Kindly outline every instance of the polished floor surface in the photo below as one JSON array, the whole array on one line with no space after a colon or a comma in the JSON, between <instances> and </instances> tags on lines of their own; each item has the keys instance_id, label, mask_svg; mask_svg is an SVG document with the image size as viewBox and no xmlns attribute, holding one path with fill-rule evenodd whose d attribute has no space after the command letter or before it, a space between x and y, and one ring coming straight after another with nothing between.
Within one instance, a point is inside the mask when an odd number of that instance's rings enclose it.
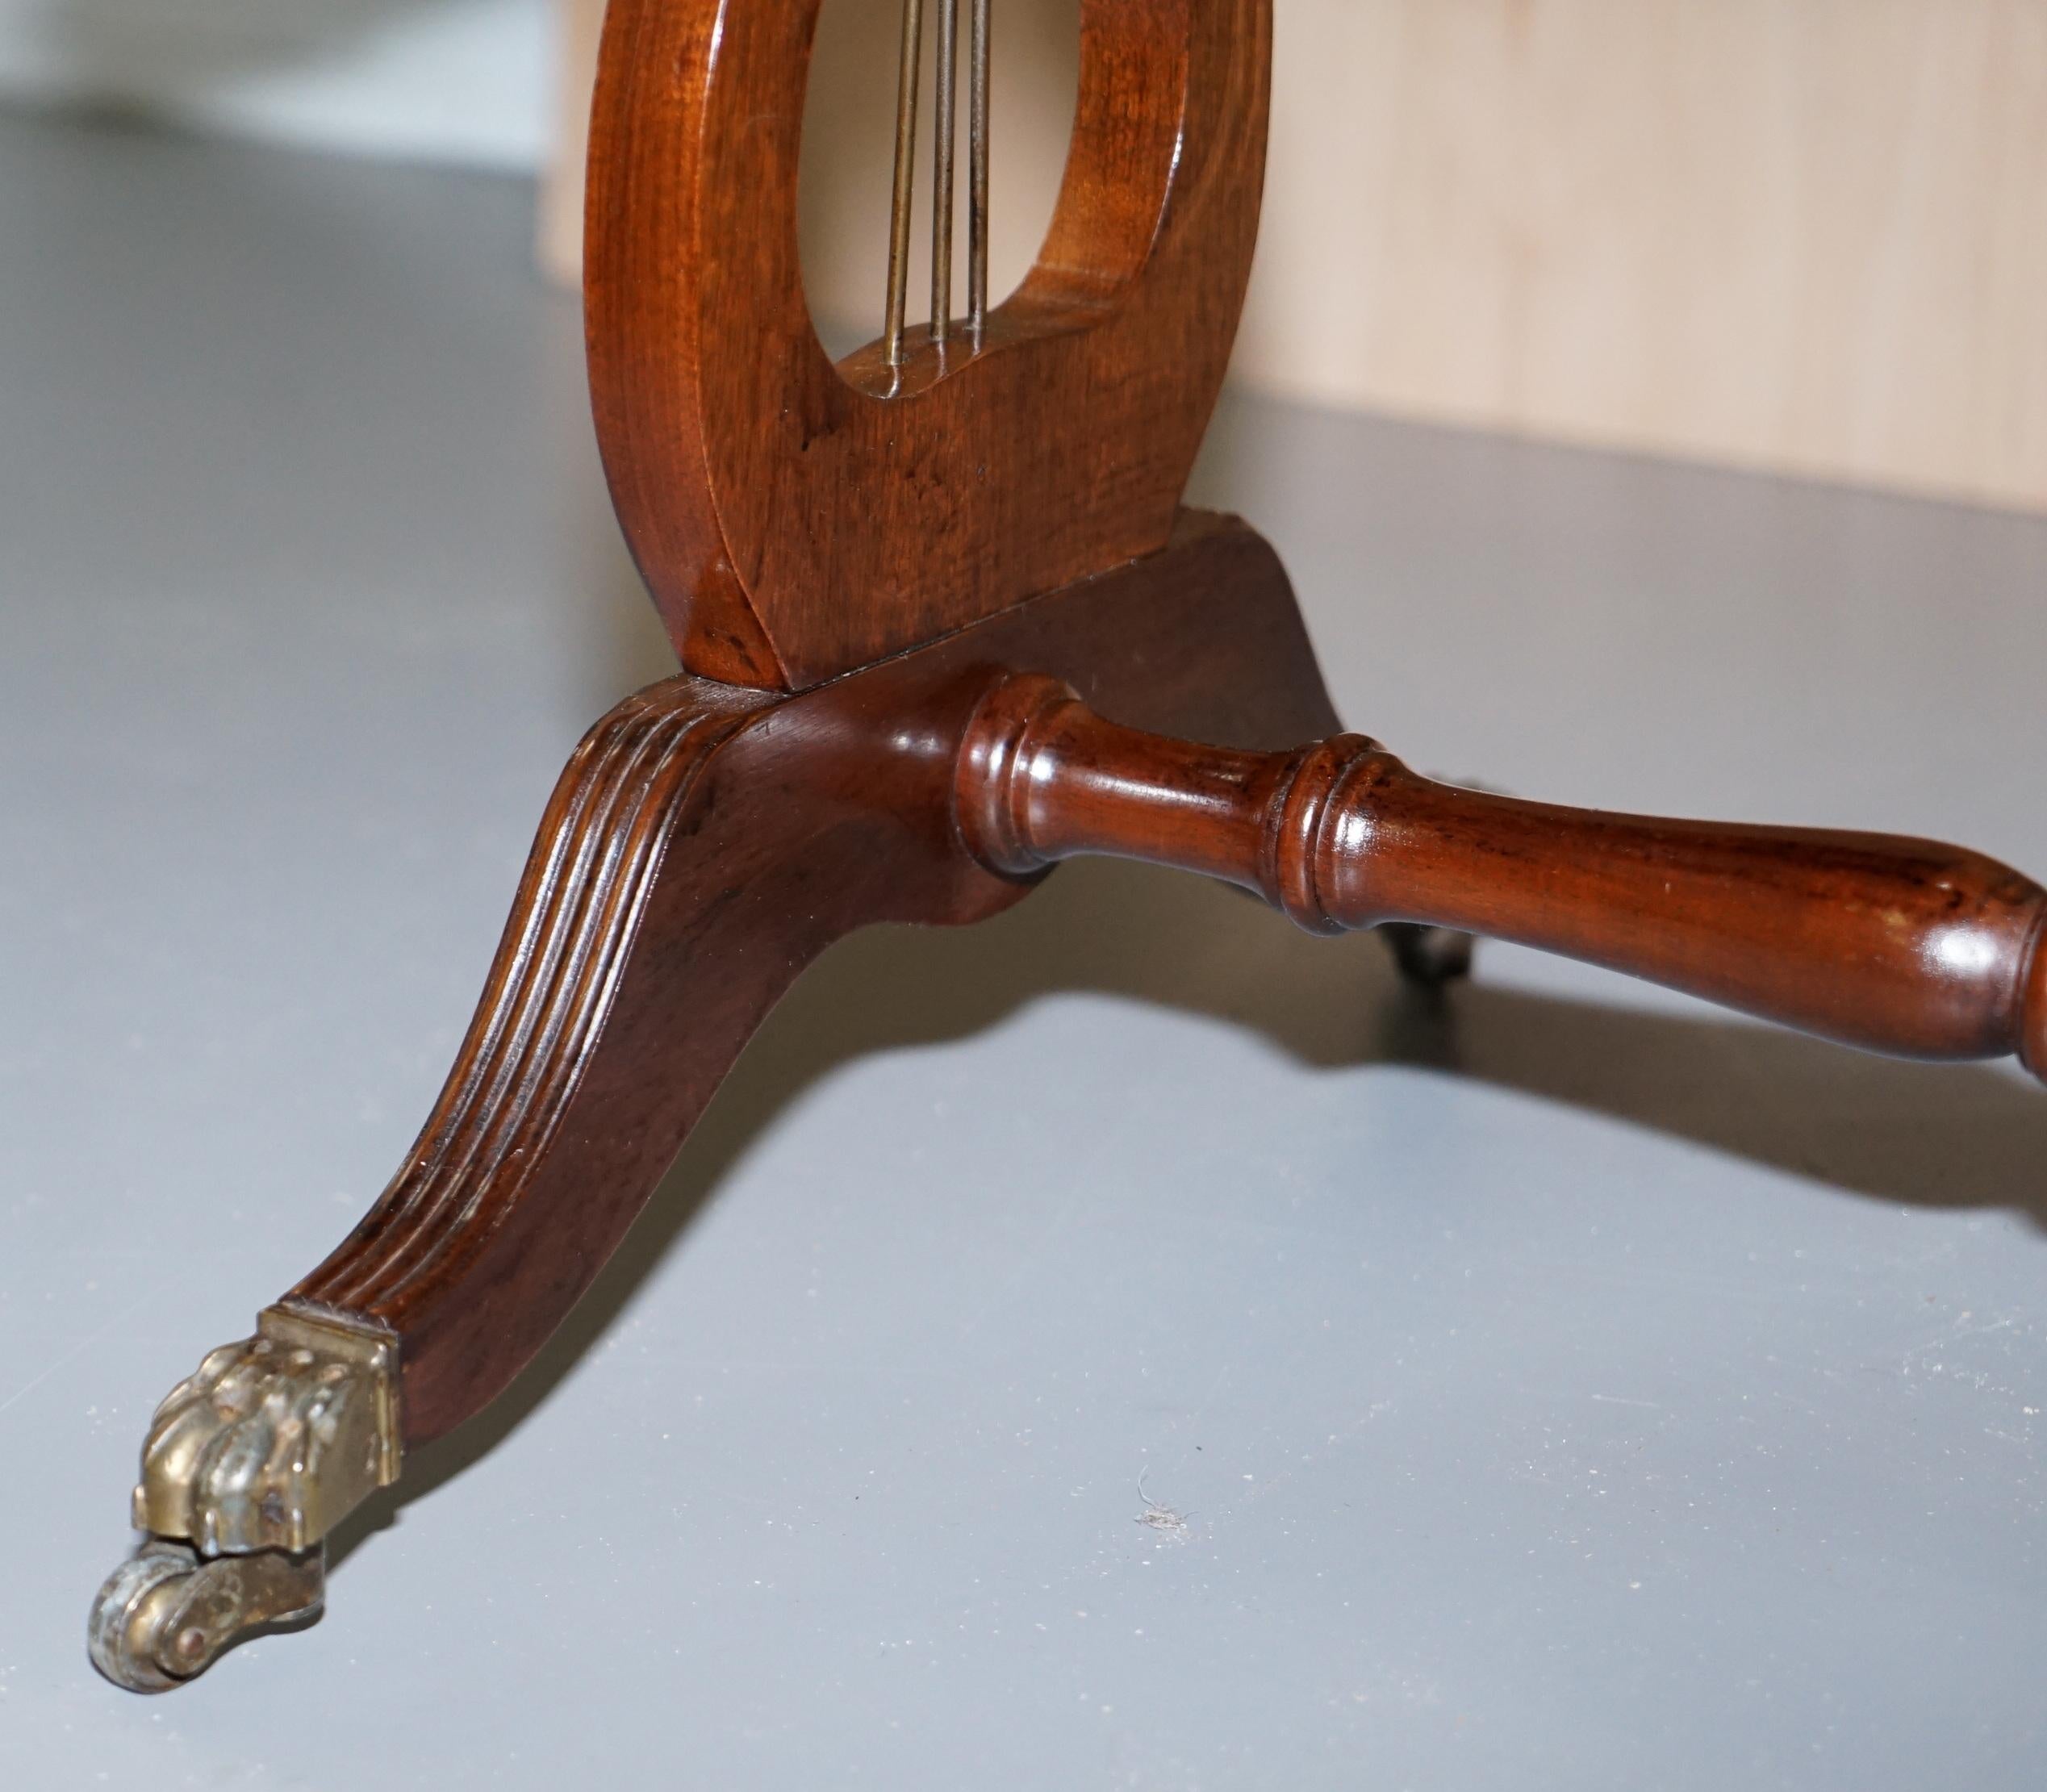
<instances>
[{"instance_id":1,"label":"polished floor surface","mask_svg":"<svg viewBox=\"0 0 2047 1792\"><path fill-rule=\"evenodd\" d=\"M1769 1032L1611 977L1497 949L1440 1013L1402 994L1372 940L1320 942L1222 891L1129 867L1081 865L983 929L862 936L807 976L747 1054L638 1230L534 1373L348 1531L320 1623L247 1645L188 1690L149 1701L99 1682L82 1646L87 1599L123 1551L136 1448L153 1401L328 1251L400 1159L450 1060L554 773L587 721L668 663L609 524L583 416L574 307L529 274L528 191L510 181L369 167L19 116L0 119L0 1740L7 1788L822 1787L2035 1788L2047 1782L2047 1102L2007 1069L1903 1067ZM1945 834L2047 873L2047 522L1237 401L1220 420L1197 494L1252 516L1285 553L1343 708L1418 765L1564 801Z\"/></svg>"}]
</instances>

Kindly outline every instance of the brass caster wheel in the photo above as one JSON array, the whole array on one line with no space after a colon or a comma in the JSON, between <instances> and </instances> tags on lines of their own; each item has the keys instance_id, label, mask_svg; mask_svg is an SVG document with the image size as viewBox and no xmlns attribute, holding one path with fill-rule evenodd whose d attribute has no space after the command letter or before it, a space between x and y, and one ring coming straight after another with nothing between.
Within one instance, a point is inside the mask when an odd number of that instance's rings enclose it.
<instances>
[{"instance_id":1,"label":"brass caster wheel","mask_svg":"<svg viewBox=\"0 0 2047 1792\"><path fill-rule=\"evenodd\" d=\"M396 1418L395 1345L389 1333L339 1317L278 1305L259 1315L256 1336L215 1351L158 1406L144 1446L131 1518L150 1539L102 1585L89 1614L88 1648L95 1666L114 1684L139 1692L162 1692L194 1678L239 1638L261 1625L315 1614L324 1602L324 1535L370 1493L396 1480L400 1453Z\"/></svg>"},{"instance_id":2,"label":"brass caster wheel","mask_svg":"<svg viewBox=\"0 0 2047 1792\"><path fill-rule=\"evenodd\" d=\"M88 1624L89 1652L95 1667L112 1683L142 1694L165 1691L197 1677L239 1636L261 1624L315 1614L324 1602L324 1552L321 1546L296 1553L274 1549L204 1560L187 1543L152 1539L108 1577L93 1602Z\"/></svg>"}]
</instances>

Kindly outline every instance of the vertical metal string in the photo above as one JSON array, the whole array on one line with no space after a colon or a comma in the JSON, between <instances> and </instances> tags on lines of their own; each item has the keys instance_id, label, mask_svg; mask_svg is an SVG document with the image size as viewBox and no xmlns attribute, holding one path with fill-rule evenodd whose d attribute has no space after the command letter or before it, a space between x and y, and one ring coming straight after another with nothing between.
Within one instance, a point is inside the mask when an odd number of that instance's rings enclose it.
<instances>
[{"instance_id":1,"label":"vertical metal string","mask_svg":"<svg viewBox=\"0 0 2047 1792\"><path fill-rule=\"evenodd\" d=\"M888 282L884 337L886 358L890 367L902 366L914 165L917 98L922 27L922 0L904 0L895 159L888 274Z\"/></svg>"},{"instance_id":2,"label":"vertical metal string","mask_svg":"<svg viewBox=\"0 0 2047 1792\"><path fill-rule=\"evenodd\" d=\"M933 229L932 232L930 327L932 340L942 349L950 333L954 201L957 28L957 0L938 0Z\"/></svg>"},{"instance_id":3,"label":"vertical metal string","mask_svg":"<svg viewBox=\"0 0 2047 1792\"><path fill-rule=\"evenodd\" d=\"M975 350L982 345L988 304L988 78L991 0L971 0L969 100L970 165L968 228L968 326Z\"/></svg>"}]
</instances>

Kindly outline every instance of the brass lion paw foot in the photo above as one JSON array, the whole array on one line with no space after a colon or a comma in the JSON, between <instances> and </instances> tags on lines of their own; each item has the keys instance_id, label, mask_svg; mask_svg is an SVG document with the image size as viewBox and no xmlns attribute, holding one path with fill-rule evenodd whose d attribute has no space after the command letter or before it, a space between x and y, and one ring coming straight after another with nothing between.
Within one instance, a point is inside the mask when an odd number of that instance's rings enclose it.
<instances>
[{"instance_id":1,"label":"brass lion paw foot","mask_svg":"<svg viewBox=\"0 0 2047 1792\"><path fill-rule=\"evenodd\" d=\"M395 1340L362 1322L300 1308L275 1306L259 1315L257 1335L215 1351L158 1406L143 1449L141 1477L133 1493L133 1523L151 1539L103 1584L92 1606L87 1635L92 1661L114 1683L139 1691L162 1691L197 1676L240 1636L263 1624L317 1614L324 1600L325 1536L372 1491L397 1479L399 1457Z\"/></svg>"}]
</instances>

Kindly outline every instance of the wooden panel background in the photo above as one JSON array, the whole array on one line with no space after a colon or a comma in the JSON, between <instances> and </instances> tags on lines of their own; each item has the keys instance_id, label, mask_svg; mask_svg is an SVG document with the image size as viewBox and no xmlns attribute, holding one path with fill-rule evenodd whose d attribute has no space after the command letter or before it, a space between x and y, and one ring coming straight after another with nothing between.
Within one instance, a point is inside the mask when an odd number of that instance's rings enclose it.
<instances>
[{"instance_id":1,"label":"wooden panel background","mask_svg":"<svg viewBox=\"0 0 2047 1792\"><path fill-rule=\"evenodd\" d=\"M1250 385L1310 400L2047 510L2047 0L1279 0L1273 136L1264 235L1234 373ZM998 52L1041 64L1038 87L1055 96L1075 0L996 0ZM1006 129L1000 154L1056 166L1064 124L1055 100ZM820 311L873 308L834 256L814 288ZM887 88L826 98L814 119L890 107ZM558 264L574 255L558 200L548 236ZM893 3L839 0L888 28ZM566 75L574 112L584 73ZM587 19L598 0L562 0Z\"/></svg>"}]
</instances>

